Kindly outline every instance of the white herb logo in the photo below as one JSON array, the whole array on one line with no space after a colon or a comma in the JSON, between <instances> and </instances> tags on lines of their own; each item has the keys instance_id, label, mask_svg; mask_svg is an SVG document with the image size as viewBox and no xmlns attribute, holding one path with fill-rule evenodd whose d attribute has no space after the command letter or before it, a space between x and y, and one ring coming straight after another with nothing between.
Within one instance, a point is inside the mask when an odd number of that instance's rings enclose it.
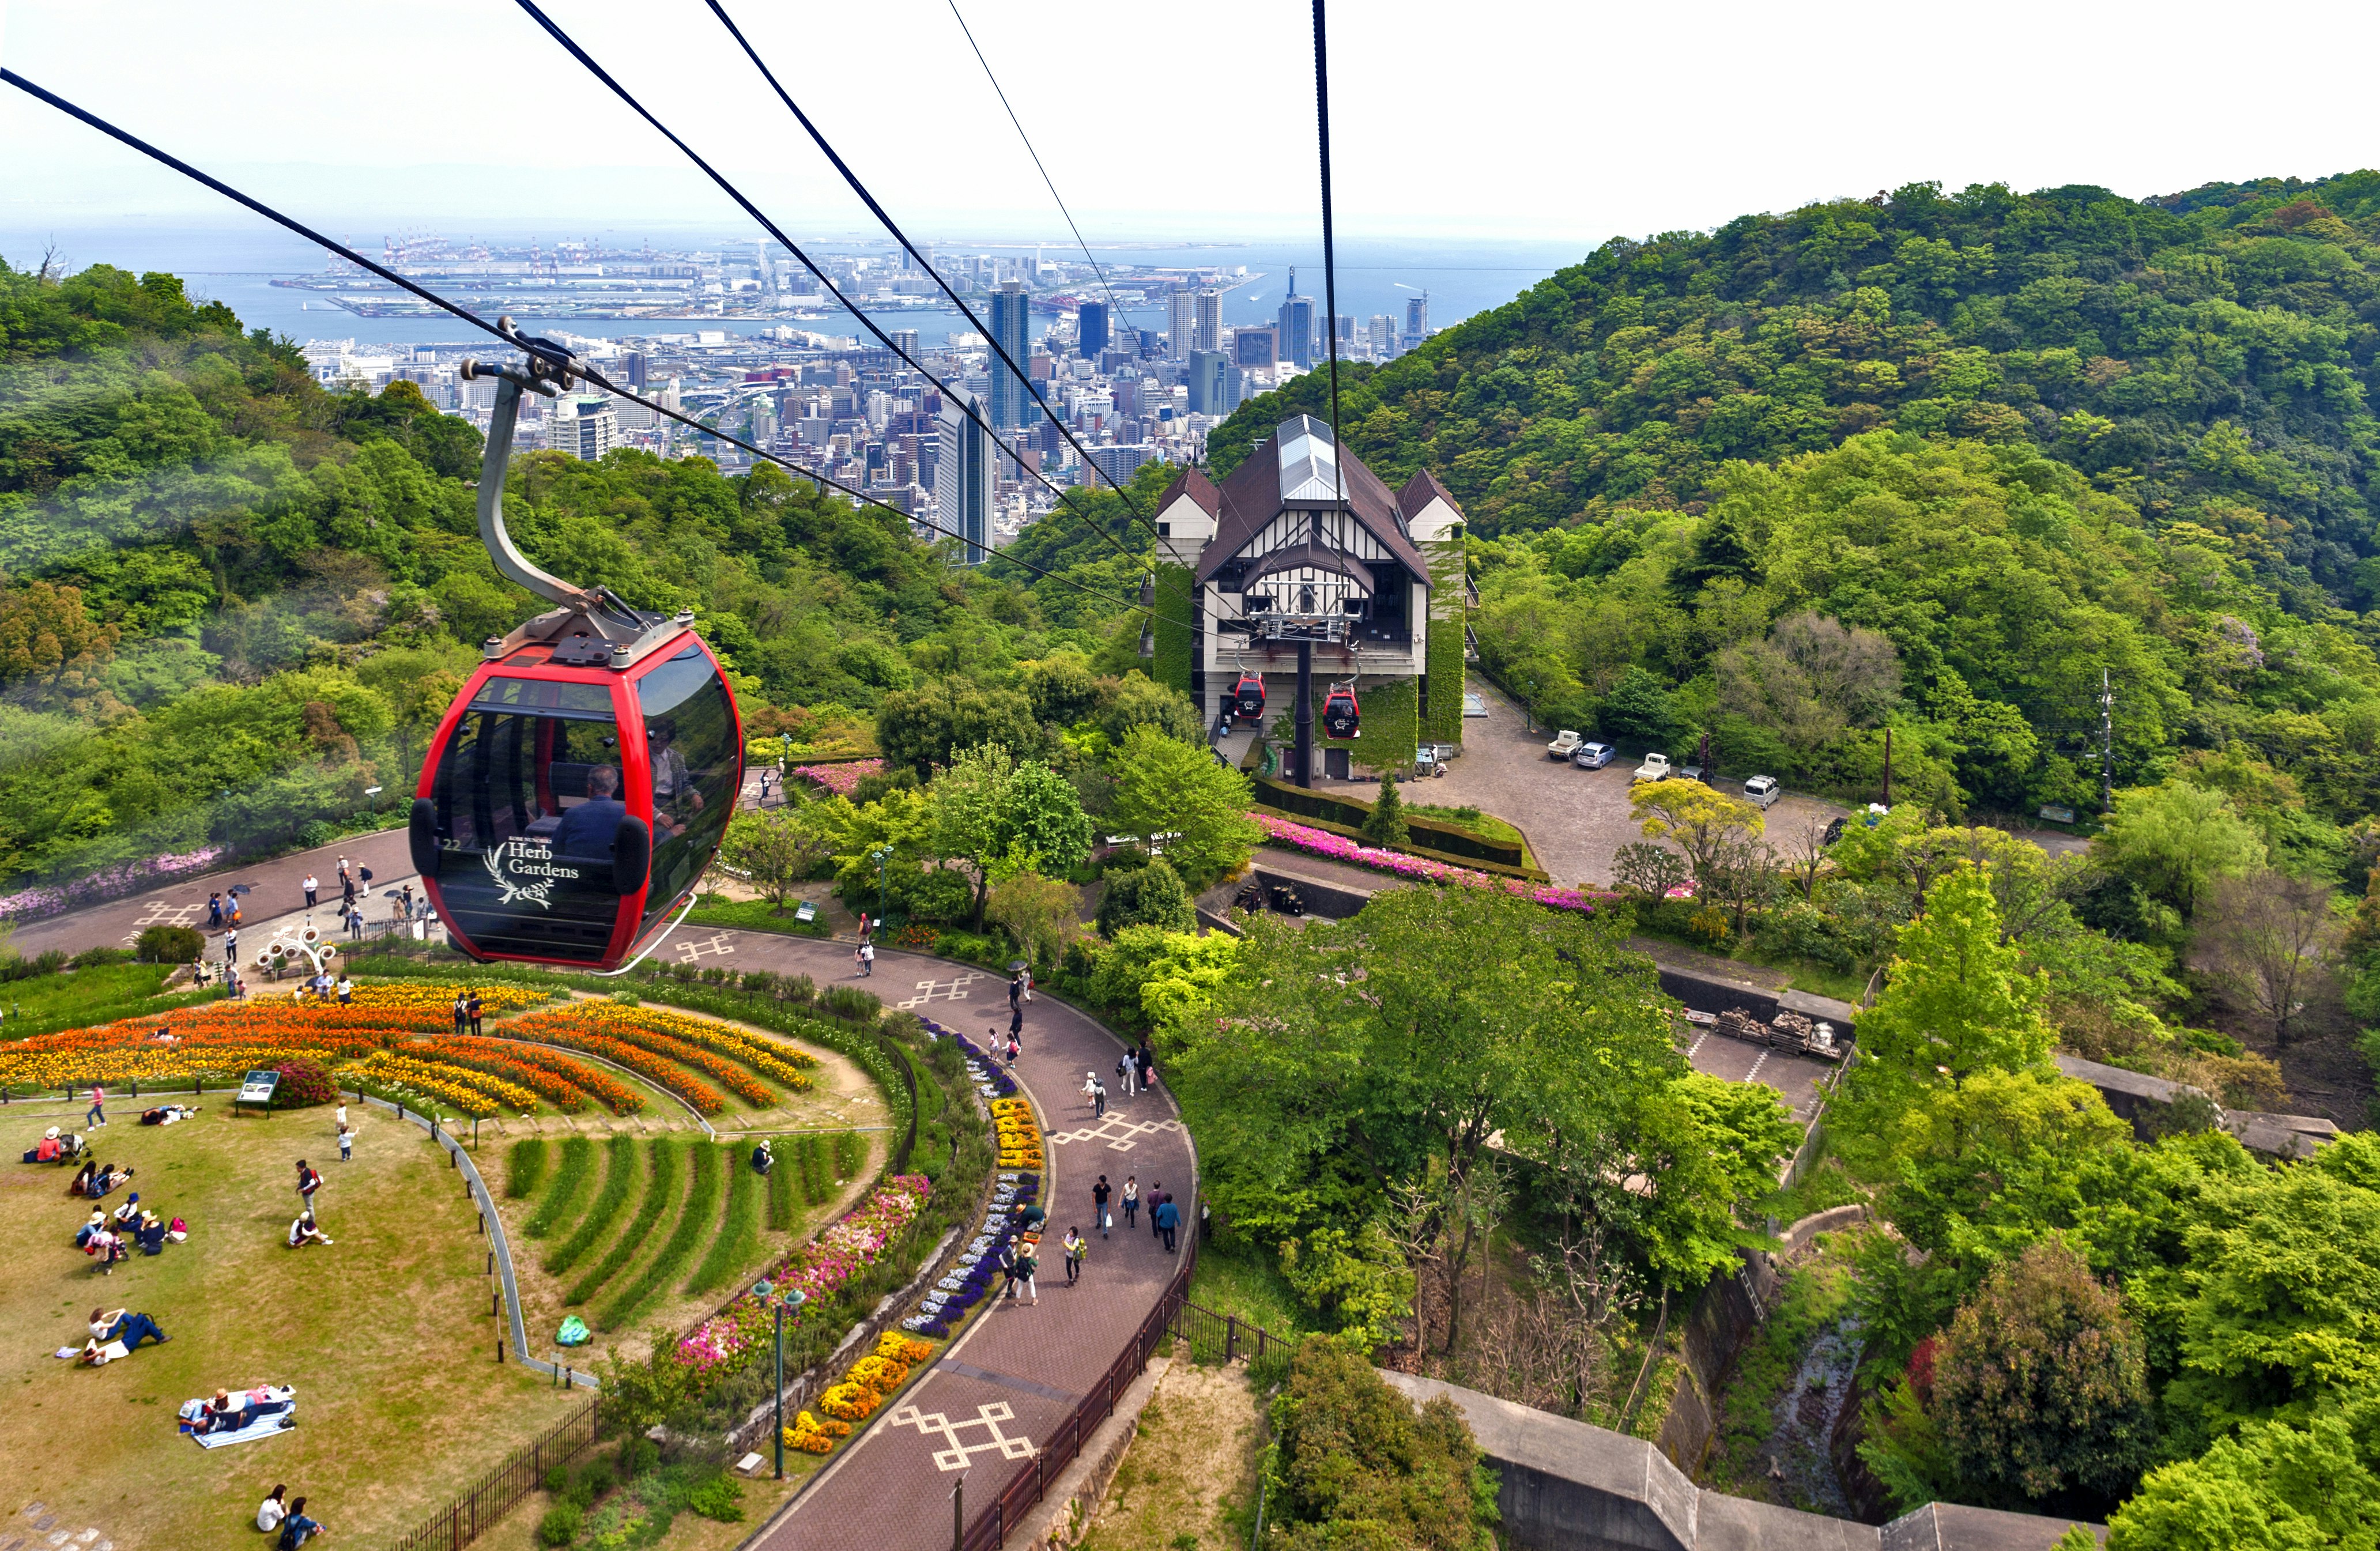
<instances>
[{"instance_id":1,"label":"white herb logo","mask_svg":"<svg viewBox=\"0 0 2380 1551\"><path fill-rule=\"evenodd\" d=\"M500 846L483 855L483 863L500 891L499 906L509 906L521 900L534 903L541 910L550 908L550 894L554 879L550 877L529 885L517 884L506 875L500 863L504 847Z\"/></svg>"}]
</instances>

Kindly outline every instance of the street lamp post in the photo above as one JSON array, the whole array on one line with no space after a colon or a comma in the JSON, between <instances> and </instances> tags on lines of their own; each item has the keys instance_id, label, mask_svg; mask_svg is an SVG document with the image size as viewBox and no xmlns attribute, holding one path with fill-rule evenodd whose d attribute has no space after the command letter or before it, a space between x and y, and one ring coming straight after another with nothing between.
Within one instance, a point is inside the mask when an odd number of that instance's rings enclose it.
<instances>
[{"instance_id":1,"label":"street lamp post","mask_svg":"<svg viewBox=\"0 0 2380 1551\"><path fill-rule=\"evenodd\" d=\"M880 889L878 918L880 923L886 914L886 870L892 852L890 847L882 847L872 853L871 857L877 864L879 875Z\"/></svg>"},{"instance_id":2,"label":"street lamp post","mask_svg":"<svg viewBox=\"0 0 2380 1551\"><path fill-rule=\"evenodd\" d=\"M797 1309L807 1299L799 1289L790 1290L783 1296L772 1298L773 1285L764 1279L754 1288L755 1295L774 1303L774 1478L781 1482L784 1476L783 1370L783 1342L784 1316L788 1300Z\"/></svg>"}]
</instances>

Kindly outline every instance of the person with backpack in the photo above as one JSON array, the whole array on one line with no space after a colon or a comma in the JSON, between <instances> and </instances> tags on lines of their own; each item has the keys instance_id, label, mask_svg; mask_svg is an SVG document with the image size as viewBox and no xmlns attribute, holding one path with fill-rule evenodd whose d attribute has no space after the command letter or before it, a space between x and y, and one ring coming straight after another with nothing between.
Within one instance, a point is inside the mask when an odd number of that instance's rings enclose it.
<instances>
[{"instance_id":1,"label":"person with backpack","mask_svg":"<svg viewBox=\"0 0 2380 1551\"><path fill-rule=\"evenodd\" d=\"M1095 1118L1104 1117L1106 1095L1095 1071L1087 1072L1086 1083L1081 1092L1092 1101Z\"/></svg>"},{"instance_id":2,"label":"person with backpack","mask_svg":"<svg viewBox=\"0 0 2380 1551\"><path fill-rule=\"evenodd\" d=\"M1151 1213L1152 1238L1161 1237L1161 1230L1158 1220L1158 1209L1171 1200L1171 1196L1165 1192L1161 1182L1154 1182L1147 1198L1147 1204Z\"/></svg>"},{"instance_id":3,"label":"person with backpack","mask_svg":"<svg viewBox=\"0 0 2380 1551\"><path fill-rule=\"evenodd\" d=\"M468 1021L468 997L464 991L458 990L455 998L451 1011L455 1035L460 1037L465 1032Z\"/></svg>"},{"instance_id":4,"label":"person with backpack","mask_svg":"<svg viewBox=\"0 0 2380 1551\"><path fill-rule=\"evenodd\" d=\"M308 1162L301 1159L297 1164L298 1175L297 1189L301 1200L301 1210L310 1214L312 1199L323 1181L319 1171L311 1169Z\"/></svg>"},{"instance_id":5,"label":"person with backpack","mask_svg":"<svg viewBox=\"0 0 2380 1551\"><path fill-rule=\"evenodd\" d=\"M1032 1245L1025 1245L1016 1261L1015 1278L1023 1283L1031 1304L1038 1306L1038 1287L1036 1279L1038 1266L1038 1254Z\"/></svg>"},{"instance_id":6,"label":"person with backpack","mask_svg":"<svg viewBox=\"0 0 2380 1551\"><path fill-rule=\"evenodd\" d=\"M1123 1097L1129 1097L1134 1095L1136 1066L1131 1054L1127 1053L1117 1060L1116 1070L1122 1089Z\"/></svg>"},{"instance_id":7,"label":"person with backpack","mask_svg":"<svg viewBox=\"0 0 2380 1551\"><path fill-rule=\"evenodd\" d=\"M470 1034L476 1037L483 1033L482 1020L486 1005L480 994L475 988L470 994L466 1007Z\"/></svg>"},{"instance_id":8,"label":"person with backpack","mask_svg":"<svg viewBox=\"0 0 2380 1551\"><path fill-rule=\"evenodd\" d=\"M326 1533L325 1527L306 1514L307 1497L299 1496L291 1502L287 1515L282 1520L279 1536L275 1544L278 1551L298 1551L307 1542Z\"/></svg>"},{"instance_id":9,"label":"person with backpack","mask_svg":"<svg viewBox=\"0 0 2380 1551\"><path fill-rule=\"evenodd\" d=\"M860 950L862 971L864 976L872 977L873 966L876 957L876 949L873 941L863 941Z\"/></svg>"},{"instance_id":10,"label":"person with backpack","mask_svg":"<svg viewBox=\"0 0 2380 1551\"><path fill-rule=\"evenodd\" d=\"M1136 1214L1140 1205L1140 1191L1136 1181L1136 1176L1128 1175L1122 1192L1122 1202L1125 1216L1128 1231L1135 1226Z\"/></svg>"}]
</instances>

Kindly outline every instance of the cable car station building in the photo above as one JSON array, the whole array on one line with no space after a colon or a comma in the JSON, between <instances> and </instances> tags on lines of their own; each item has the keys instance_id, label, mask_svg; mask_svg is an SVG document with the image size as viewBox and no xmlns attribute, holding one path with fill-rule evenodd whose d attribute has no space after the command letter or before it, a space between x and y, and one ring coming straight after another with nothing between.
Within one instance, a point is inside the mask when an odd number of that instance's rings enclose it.
<instances>
[{"instance_id":1,"label":"cable car station building","mask_svg":"<svg viewBox=\"0 0 2380 1551\"><path fill-rule=\"evenodd\" d=\"M1267 722L1295 703L1302 664L1332 685L1333 705L1342 685L1360 696L1382 689L1416 696L1418 719L1407 726L1459 728L1462 686L1462 513L1442 485L1425 469L1394 492L1360 460L1335 446L1329 425L1303 414L1286 421L1219 485L1196 467L1177 477L1158 503L1160 555L1192 591L1186 689L1210 727L1232 707L1233 687L1245 674L1260 675L1267 691ZM1311 740L1301 736L1284 776L1300 786L1318 773L1301 758ZM1410 745L1355 759L1376 769L1411 762ZM1326 747L1327 774L1349 777L1351 747ZM1433 675L1432 630L1451 636L1441 643ZM1180 678L1178 653L1159 676Z\"/></svg>"}]
</instances>

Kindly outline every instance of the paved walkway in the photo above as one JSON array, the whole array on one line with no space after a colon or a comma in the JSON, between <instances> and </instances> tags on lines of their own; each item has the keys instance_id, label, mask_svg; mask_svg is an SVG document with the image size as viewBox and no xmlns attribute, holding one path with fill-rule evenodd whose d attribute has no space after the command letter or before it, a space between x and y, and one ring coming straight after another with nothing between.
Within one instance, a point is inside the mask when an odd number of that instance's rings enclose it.
<instances>
[{"instance_id":1,"label":"paved walkway","mask_svg":"<svg viewBox=\"0 0 2380 1551\"><path fill-rule=\"evenodd\" d=\"M1167 1183L1190 1221L1196 1218L1194 1152L1168 1093L1124 1097L1113 1073L1121 1042L1091 1017L1043 996L1028 1007L1016 1075L1046 1133L1044 1202L1050 1213L1038 1305L998 1305L978 1319L894 1410L838 1452L818 1481L753 1539L764 1551L843 1551L856 1541L879 1551L938 1551L950 1541L950 1486L965 1469L970 1506L988 1504L1124 1350L1181 1265L1149 1231L1145 1211L1136 1230L1125 1230L1120 1209L1111 1239L1094 1239L1080 1284L1068 1288L1058 1246L1070 1225L1096 1231L1089 1189L1102 1172L1117 1189L1135 1175L1145 1194ZM690 926L679 929L655 956L669 961L807 975L817 984L858 983L893 1007L912 1008L981 1042L1007 1031L1006 980L999 975L911 953L880 951L871 978L857 979L848 944ZM298 881L310 870L328 880L341 854L375 870L374 896L411 874L402 830L193 880L30 926L17 939L26 952L113 944L155 921L200 925L209 890L251 881L257 903L240 935L244 959L270 938L277 906L303 906ZM1110 1086L1108 1115L1095 1120L1080 1087L1092 1070Z\"/></svg>"}]
</instances>

